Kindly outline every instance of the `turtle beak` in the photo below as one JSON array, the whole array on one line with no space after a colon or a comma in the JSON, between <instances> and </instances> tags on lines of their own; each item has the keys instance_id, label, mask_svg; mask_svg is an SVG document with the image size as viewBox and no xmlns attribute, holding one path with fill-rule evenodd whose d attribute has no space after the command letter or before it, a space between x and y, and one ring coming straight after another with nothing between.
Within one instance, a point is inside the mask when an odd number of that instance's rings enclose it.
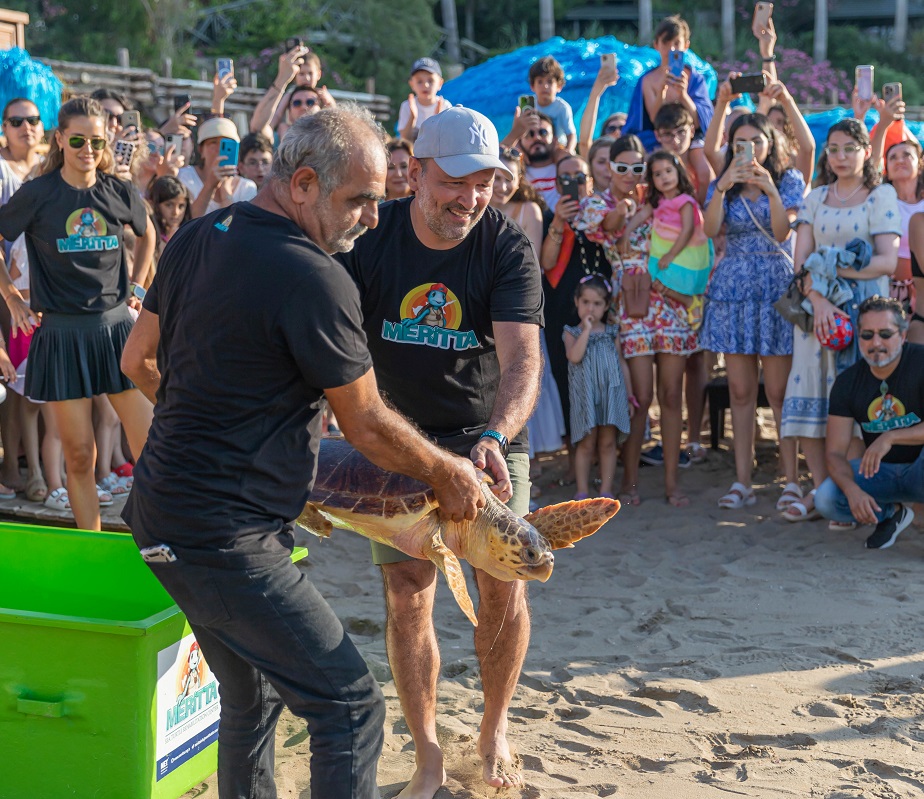
<instances>
[{"instance_id":1,"label":"turtle beak","mask_svg":"<svg viewBox=\"0 0 924 799\"><path fill-rule=\"evenodd\" d=\"M524 565L524 570L527 574L529 579L537 579L542 582L546 582L552 574L554 563L554 555L548 550L543 550L533 545L527 545L521 549L520 556L521 560Z\"/></svg>"}]
</instances>

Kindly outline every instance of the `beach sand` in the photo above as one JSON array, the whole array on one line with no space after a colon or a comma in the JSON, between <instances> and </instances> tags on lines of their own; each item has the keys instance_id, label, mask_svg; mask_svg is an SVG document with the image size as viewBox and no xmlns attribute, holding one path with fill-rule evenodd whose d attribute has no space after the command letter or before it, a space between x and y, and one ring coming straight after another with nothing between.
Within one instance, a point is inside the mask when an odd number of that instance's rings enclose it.
<instances>
[{"instance_id":1,"label":"beach sand","mask_svg":"<svg viewBox=\"0 0 924 799\"><path fill-rule=\"evenodd\" d=\"M499 792L484 786L474 749L483 705L471 628L442 582L435 616L442 654L438 725L446 757L447 782L437 799L641 797L671 799L724 796L908 799L924 795L924 593L921 589L924 542L920 527L911 526L890 550L863 549L870 527L835 535L823 521L789 525L773 508L781 487L774 483L772 449L766 444L758 451L758 504L743 511L722 511L715 504L734 479L730 452L712 450L707 461L682 472L682 486L693 499L689 509L675 509L664 503L660 468L642 469L640 507L625 507L599 533L556 555L555 573L546 584L530 584L533 638L510 712L509 736L525 767L526 788ZM395 796L413 771L414 755L387 663L381 578L369 559L368 542L352 534L337 531L328 541L309 540L308 574L339 615L380 682L389 706L378 779L383 798ZM277 781L280 797L309 797L309 744L303 723L286 712L277 733ZM215 777L186 796L217 799ZM573 488L546 490L542 502L566 500ZM562 464L554 462L538 482L546 485Z\"/></svg>"}]
</instances>

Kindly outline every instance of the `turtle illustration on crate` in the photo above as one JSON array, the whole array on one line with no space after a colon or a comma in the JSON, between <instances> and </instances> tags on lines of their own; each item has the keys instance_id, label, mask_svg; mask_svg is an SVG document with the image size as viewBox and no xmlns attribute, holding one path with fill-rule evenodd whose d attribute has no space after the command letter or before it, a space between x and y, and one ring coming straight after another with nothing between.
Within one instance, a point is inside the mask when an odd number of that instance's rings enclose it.
<instances>
[{"instance_id":1,"label":"turtle illustration on crate","mask_svg":"<svg viewBox=\"0 0 924 799\"><path fill-rule=\"evenodd\" d=\"M456 523L439 519L438 503L431 488L418 480L377 467L342 439L323 439L320 446L317 477L306 507L296 522L313 534L327 538L334 527L351 530L370 539L393 547L412 557L430 560L442 571L460 608L473 624L477 625L473 604L467 590L460 558L500 580L549 580L555 563L552 550L571 547L578 541L593 534L619 511L619 501L607 498L577 500L544 507L521 518L494 497L486 481L483 487L486 503L475 520Z\"/></svg>"}]
</instances>

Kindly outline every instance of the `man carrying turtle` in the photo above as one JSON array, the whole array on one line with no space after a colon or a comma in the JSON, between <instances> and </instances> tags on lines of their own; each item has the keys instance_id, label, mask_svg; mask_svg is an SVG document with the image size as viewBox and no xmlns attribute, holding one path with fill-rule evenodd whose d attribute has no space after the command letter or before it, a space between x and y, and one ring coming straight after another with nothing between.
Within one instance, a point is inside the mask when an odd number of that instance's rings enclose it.
<instances>
[{"instance_id":1,"label":"man carrying turtle","mask_svg":"<svg viewBox=\"0 0 924 799\"><path fill-rule=\"evenodd\" d=\"M339 256L359 287L365 329L379 384L391 403L441 445L471 459L494 478L496 494L520 516L529 512L528 448L524 428L537 398L541 367L539 329L543 321L540 271L529 238L489 204L496 170L509 171L499 157L498 136L491 121L479 113L457 105L422 123L407 178L416 195L382 205L379 227L359 241L352 252ZM432 615L437 573L433 562L410 558L390 547L373 543L373 561L382 566L387 606L386 642L397 691L416 749L416 771L399 799L431 799L446 779L436 733L436 694L440 663ZM475 644L480 663L485 706L478 743L486 784L499 788L524 784L507 742L507 712L528 647L530 630L525 581L502 582L476 569L479 602ZM436 325L424 311L436 286L445 299Z\"/></svg>"},{"instance_id":2,"label":"man carrying turtle","mask_svg":"<svg viewBox=\"0 0 924 799\"><path fill-rule=\"evenodd\" d=\"M206 661L220 683L221 713L218 735L218 778L220 799L275 799L274 732L283 704L308 722L311 748L311 795L317 799L372 799L377 796L376 767L383 741L384 701L373 677L329 606L291 560L293 521L305 505L315 473L320 434L320 403L325 394L347 439L377 465L421 479L434 487L443 517L474 519L484 500L473 463L434 447L381 401L362 329L356 288L329 253L349 250L357 237L377 224L377 203L384 197L387 157L380 128L366 111L342 105L302 119L291 126L258 197L188 223L168 245L124 353L123 369L156 405L148 440L136 469L134 487L123 514L149 566L187 616Z\"/></svg>"}]
</instances>

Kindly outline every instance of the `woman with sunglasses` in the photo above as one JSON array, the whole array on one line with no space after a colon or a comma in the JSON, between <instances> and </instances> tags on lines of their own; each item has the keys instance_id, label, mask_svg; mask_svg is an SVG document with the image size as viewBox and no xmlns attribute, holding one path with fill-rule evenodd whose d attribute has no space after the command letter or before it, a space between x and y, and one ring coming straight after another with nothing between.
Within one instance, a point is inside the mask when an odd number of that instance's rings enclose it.
<instances>
[{"instance_id":1,"label":"woman with sunglasses","mask_svg":"<svg viewBox=\"0 0 924 799\"><path fill-rule=\"evenodd\" d=\"M890 276L895 272L901 228L896 192L892 186L880 183L880 174L872 160L869 134L861 121L847 118L829 128L825 149L818 165L819 186L808 195L796 216L795 272L800 273L809 255L824 246L842 248L856 238L867 242L872 248L871 260L862 268L838 269L838 277L855 281L854 303L873 294L888 296ZM838 373L836 352L821 345L820 340L833 333L836 316L849 316L846 311L834 305L806 282L806 292L813 309L814 331L808 333L794 329L793 358L783 406L781 437L799 438L816 490L828 475L825 457L825 443L830 389ZM818 518L813 491L802 500L792 503L783 514L789 522ZM859 457L861 444L858 438L851 449ZM831 522L831 529L844 529L843 523ZM856 353L856 341L850 345Z\"/></svg>"},{"instance_id":2,"label":"woman with sunglasses","mask_svg":"<svg viewBox=\"0 0 924 799\"><path fill-rule=\"evenodd\" d=\"M0 156L21 182L38 173L42 160L40 152L44 136L44 129L37 107L32 101L22 98L17 98L8 102L3 111L2 130L8 144L0 150Z\"/></svg>"},{"instance_id":3,"label":"woman with sunglasses","mask_svg":"<svg viewBox=\"0 0 924 799\"><path fill-rule=\"evenodd\" d=\"M25 232L30 271L30 308L12 283L5 265L0 271L0 291L9 308L15 330L28 334L42 315L29 349L25 388L27 397L48 403L61 435L68 477L67 494L78 528L100 530L99 499L94 473L96 451L92 415L92 397L106 393L120 417L135 457L140 454L152 416L152 405L120 371L120 357L133 324L127 304L130 282L123 239L126 225L137 235L131 280L142 284L153 254L155 234L143 201L134 186L111 175L114 160L106 136L106 116L99 102L79 96L61 106L57 128L42 175L24 185L0 211L0 235L11 241Z\"/></svg>"},{"instance_id":4,"label":"woman with sunglasses","mask_svg":"<svg viewBox=\"0 0 924 799\"><path fill-rule=\"evenodd\" d=\"M726 250L709 281L707 305L699 341L705 350L725 354L734 438L736 481L718 503L720 508L733 509L756 503L751 476L754 453L754 426L759 388L759 370L762 366L766 394L779 431L784 395L791 365L793 328L772 306L786 291L793 274L790 226L803 199L805 183L798 170L784 168L787 158L768 118L761 114L743 114L732 123L720 175L708 188L704 227L706 234L714 239L725 226ZM787 482L776 506L781 511L803 497L798 482L795 439L785 439L780 441L780 463ZM748 144L753 148L753 159L745 162L734 155L738 149Z\"/></svg>"}]
</instances>

